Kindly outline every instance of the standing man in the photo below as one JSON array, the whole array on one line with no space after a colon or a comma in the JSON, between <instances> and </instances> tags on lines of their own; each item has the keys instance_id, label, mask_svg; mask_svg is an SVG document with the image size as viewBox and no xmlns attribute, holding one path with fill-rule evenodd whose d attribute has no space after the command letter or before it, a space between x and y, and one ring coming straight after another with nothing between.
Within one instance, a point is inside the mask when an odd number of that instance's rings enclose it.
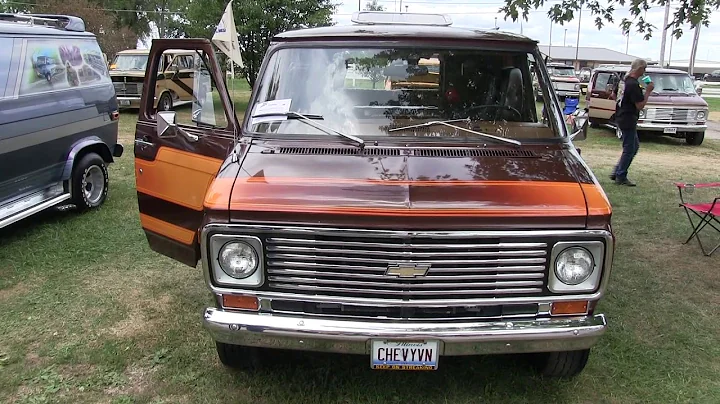
<instances>
[{"instance_id":1,"label":"standing man","mask_svg":"<svg viewBox=\"0 0 720 404\"><path fill-rule=\"evenodd\" d=\"M647 65L646 61L642 59L636 59L631 63L631 68L624 80L624 90L618 101L616 108L615 120L616 124L622 133L622 142L623 150L621 156L610 177L616 184L620 185L635 186L636 184L630 181L627 177L628 170L631 163L639 148L639 140L637 132L637 123L640 111L644 108L654 88L654 83L650 82L647 86L644 95L638 79L642 77L645 73Z\"/></svg>"}]
</instances>

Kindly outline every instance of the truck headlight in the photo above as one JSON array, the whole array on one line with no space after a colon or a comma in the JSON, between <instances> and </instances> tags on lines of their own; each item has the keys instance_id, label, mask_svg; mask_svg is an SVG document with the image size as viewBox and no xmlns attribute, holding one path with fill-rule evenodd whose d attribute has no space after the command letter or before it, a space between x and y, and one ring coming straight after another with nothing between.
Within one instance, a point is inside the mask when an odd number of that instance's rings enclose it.
<instances>
[{"instance_id":1,"label":"truck headlight","mask_svg":"<svg viewBox=\"0 0 720 404\"><path fill-rule=\"evenodd\" d=\"M605 254L605 244L600 241L579 241L575 242L558 242L553 247L551 256L548 289L552 292L556 293L593 292L599 285L603 269Z\"/></svg>"},{"instance_id":2,"label":"truck headlight","mask_svg":"<svg viewBox=\"0 0 720 404\"><path fill-rule=\"evenodd\" d=\"M593 270L593 258L591 253L583 247L570 247L561 252L556 259L555 264L555 273L558 279L562 282L569 285L576 285L581 283L586 280L591 274Z\"/></svg>"},{"instance_id":3,"label":"truck headlight","mask_svg":"<svg viewBox=\"0 0 720 404\"><path fill-rule=\"evenodd\" d=\"M218 260L221 269L228 275L236 279L244 279L251 275L258 268L259 260L258 255L254 248L245 242L239 241L232 241L225 244L220 250Z\"/></svg>"},{"instance_id":4,"label":"truck headlight","mask_svg":"<svg viewBox=\"0 0 720 404\"><path fill-rule=\"evenodd\" d=\"M253 236L225 234L211 234L207 241L207 262L212 279L218 286L257 287L262 285L265 277L264 270L263 246L260 239Z\"/></svg>"},{"instance_id":5,"label":"truck headlight","mask_svg":"<svg viewBox=\"0 0 720 404\"><path fill-rule=\"evenodd\" d=\"M580 89L580 84L575 84L575 87L574 87L576 91L579 91Z\"/></svg>"},{"instance_id":6,"label":"truck headlight","mask_svg":"<svg viewBox=\"0 0 720 404\"><path fill-rule=\"evenodd\" d=\"M699 120L704 120L706 117L706 112L704 111L698 111L696 115L696 119Z\"/></svg>"}]
</instances>

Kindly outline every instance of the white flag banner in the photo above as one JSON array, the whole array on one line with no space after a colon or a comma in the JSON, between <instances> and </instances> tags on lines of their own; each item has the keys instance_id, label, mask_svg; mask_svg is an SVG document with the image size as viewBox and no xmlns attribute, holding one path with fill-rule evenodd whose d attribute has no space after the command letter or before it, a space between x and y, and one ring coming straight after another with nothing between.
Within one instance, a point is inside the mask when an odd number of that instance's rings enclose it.
<instances>
[{"instance_id":1,"label":"white flag banner","mask_svg":"<svg viewBox=\"0 0 720 404\"><path fill-rule=\"evenodd\" d=\"M213 43L235 63L241 67L244 67L242 60L232 8L232 0L228 4L212 38Z\"/></svg>"}]
</instances>

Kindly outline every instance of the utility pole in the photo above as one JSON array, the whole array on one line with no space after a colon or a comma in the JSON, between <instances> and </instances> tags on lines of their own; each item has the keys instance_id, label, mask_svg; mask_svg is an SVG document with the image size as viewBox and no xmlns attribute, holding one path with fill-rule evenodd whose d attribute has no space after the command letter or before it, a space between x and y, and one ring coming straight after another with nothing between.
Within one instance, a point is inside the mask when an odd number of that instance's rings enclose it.
<instances>
[{"instance_id":1,"label":"utility pole","mask_svg":"<svg viewBox=\"0 0 720 404\"><path fill-rule=\"evenodd\" d=\"M402 12L402 0L400 0L400 8L399 9L401 14Z\"/></svg>"},{"instance_id":2,"label":"utility pole","mask_svg":"<svg viewBox=\"0 0 720 404\"><path fill-rule=\"evenodd\" d=\"M552 41L552 23L551 21L550 28L550 37L548 49L548 58L551 59L551 55Z\"/></svg>"},{"instance_id":3,"label":"utility pole","mask_svg":"<svg viewBox=\"0 0 720 404\"><path fill-rule=\"evenodd\" d=\"M672 48L674 39L674 35L672 34L671 34L669 51L668 62L666 67L670 67L672 59Z\"/></svg>"},{"instance_id":4,"label":"utility pole","mask_svg":"<svg viewBox=\"0 0 720 404\"><path fill-rule=\"evenodd\" d=\"M579 14L578 27L576 43L576 53L575 58L576 68L579 68L578 54L579 52L579 42L581 21L582 9L582 4L580 5Z\"/></svg>"},{"instance_id":5,"label":"utility pole","mask_svg":"<svg viewBox=\"0 0 720 404\"><path fill-rule=\"evenodd\" d=\"M668 22L670 7L670 1L666 1L665 10L663 27L661 43L661 47L660 60L661 66L663 66L665 59L664 60L665 54L666 39Z\"/></svg>"},{"instance_id":6,"label":"utility pole","mask_svg":"<svg viewBox=\"0 0 720 404\"><path fill-rule=\"evenodd\" d=\"M694 68L697 51L698 42L699 38L700 24L699 22L698 24L695 28L695 31L693 40L693 44L691 50L691 54L689 67L689 71L688 71L691 76L694 75Z\"/></svg>"},{"instance_id":7,"label":"utility pole","mask_svg":"<svg viewBox=\"0 0 720 404\"><path fill-rule=\"evenodd\" d=\"M361 11L361 0L358 0L358 11Z\"/></svg>"},{"instance_id":8,"label":"utility pole","mask_svg":"<svg viewBox=\"0 0 720 404\"><path fill-rule=\"evenodd\" d=\"M563 45L565 48L566 44L567 28L565 28L564 36Z\"/></svg>"},{"instance_id":9,"label":"utility pole","mask_svg":"<svg viewBox=\"0 0 720 404\"><path fill-rule=\"evenodd\" d=\"M630 33L628 29L626 32L625 30L625 35L627 36L626 43L626 55L628 54L629 50L629 40L630 38L629 33Z\"/></svg>"}]
</instances>

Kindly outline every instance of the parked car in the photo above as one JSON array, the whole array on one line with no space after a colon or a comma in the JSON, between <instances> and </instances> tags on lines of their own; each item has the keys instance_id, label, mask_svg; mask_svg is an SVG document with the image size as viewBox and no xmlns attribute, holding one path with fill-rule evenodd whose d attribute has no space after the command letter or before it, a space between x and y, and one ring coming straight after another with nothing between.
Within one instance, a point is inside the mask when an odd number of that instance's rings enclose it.
<instances>
[{"instance_id":1,"label":"parked car","mask_svg":"<svg viewBox=\"0 0 720 404\"><path fill-rule=\"evenodd\" d=\"M715 70L709 74L705 74L702 79L707 82L720 82L720 70Z\"/></svg>"},{"instance_id":2,"label":"parked car","mask_svg":"<svg viewBox=\"0 0 720 404\"><path fill-rule=\"evenodd\" d=\"M562 63L551 62L547 64L547 70L550 75L553 87L557 95L561 100L566 97L579 98L581 88L580 81L577 76L573 67ZM535 85L535 96L537 100L541 100L541 92L538 84Z\"/></svg>"},{"instance_id":3,"label":"parked car","mask_svg":"<svg viewBox=\"0 0 720 404\"><path fill-rule=\"evenodd\" d=\"M262 361L263 347L367 355L372 369L435 370L446 356L532 352L540 373L568 378L585 368L591 348L607 329L606 317L596 309L608 285L614 247L610 204L600 184L572 142L586 137L587 115L579 110L567 127L536 41L517 34L451 27L450 17L433 14L356 12L352 18L354 25L299 29L272 37L242 123L234 112L211 42L206 39L156 39L150 50L135 136L135 168L140 220L151 249L194 268L201 261L205 280L216 302L203 313L203 324L215 341L218 357L225 366L251 368ZM207 72L196 86L192 117L154 109L154 92L164 50L183 49L197 53L195 67ZM390 80L414 84L420 60L438 61L438 86L383 87L385 67L407 64L404 78L395 69ZM536 73L546 112L540 113L533 99L531 73ZM351 59L365 76L349 78Z\"/></svg>"},{"instance_id":4,"label":"parked car","mask_svg":"<svg viewBox=\"0 0 720 404\"><path fill-rule=\"evenodd\" d=\"M80 210L96 208L103 204L108 194L108 174L107 165L123 154L123 147L117 143L119 116L116 97L106 66L98 61L102 54L94 34L85 31L84 20L73 16L29 14L20 15L0 14L0 228L62 203L72 202Z\"/></svg>"},{"instance_id":5,"label":"parked car","mask_svg":"<svg viewBox=\"0 0 720 404\"><path fill-rule=\"evenodd\" d=\"M181 50L167 50L163 56L161 67L158 72L160 76L156 83L154 106L161 111L171 111L174 107L191 103L194 83L193 72L193 53ZM118 52L110 66L110 74L118 97L118 101L121 108L138 108L143 89L143 85L149 49L133 49Z\"/></svg>"},{"instance_id":6,"label":"parked car","mask_svg":"<svg viewBox=\"0 0 720 404\"><path fill-rule=\"evenodd\" d=\"M705 132L707 128L708 104L697 92L693 78L685 71L655 67L647 67L646 72L655 84L655 88L640 116L638 127L639 132L683 138L691 145L700 145L703 141ZM613 65L594 69L587 99L591 126L596 127L605 124L614 125L618 138L623 135L613 122L618 94L621 90L623 79L629 70L629 65Z\"/></svg>"}]
</instances>

